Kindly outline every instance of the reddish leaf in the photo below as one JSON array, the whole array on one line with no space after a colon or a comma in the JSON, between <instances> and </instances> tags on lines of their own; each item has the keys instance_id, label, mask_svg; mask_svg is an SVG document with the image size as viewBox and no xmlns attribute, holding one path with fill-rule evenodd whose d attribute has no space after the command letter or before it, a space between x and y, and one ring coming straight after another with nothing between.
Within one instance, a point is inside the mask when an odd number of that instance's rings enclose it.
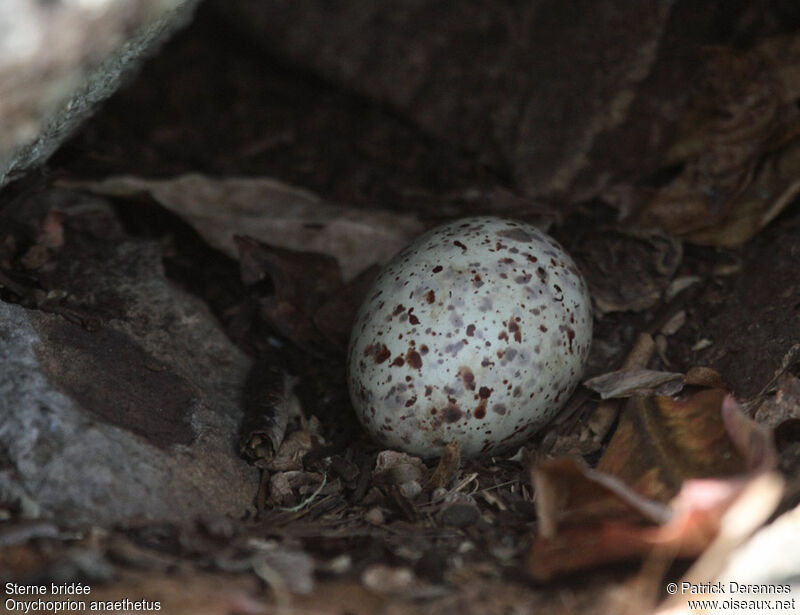
<instances>
[{"instance_id":1,"label":"reddish leaf","mask_svg":"<svg viewBox=\"0 0 800 615\"><path fill-rule=\"evenodd\" d=\"M618 477L641 494L665 503L675 495L686 478L727 476L743 472L746 467L745 461L730 441L720 411L725 391L718 389L702 391L683 401L677 401L667 397L634 398L625 406L618 429L598 465L598 470Z\"/></svg>"},{"instance_id":2,"label":"reddish leaf","mask_svg":"<svg viewBox=\"0 0 800 615\"><path fill-rule=\"evenodd\" d=\"M624 411L618 428L596 471L565 457L547 461L533 469L532 478L536 490L539 530L528 559L528 570L536 579L546 579L558 574L609 562L627 560L647 555L657 550L668 556L692 557L699 555L716 536L722 517L754 475L774 468L777 460L769 434L746 416L732 397L721 390L714 389L700 392L682 401L662 397L630 399Z\"/></svg>"}]
</instances>

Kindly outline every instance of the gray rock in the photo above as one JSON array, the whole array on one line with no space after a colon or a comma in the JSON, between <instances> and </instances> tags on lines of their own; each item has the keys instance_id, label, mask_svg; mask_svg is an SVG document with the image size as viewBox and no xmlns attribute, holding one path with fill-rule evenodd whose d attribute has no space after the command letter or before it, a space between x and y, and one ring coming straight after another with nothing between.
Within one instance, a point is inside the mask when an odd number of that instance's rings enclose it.
<instances>
[{"instance_id":1,"label":"gray rock","mask_svg":"<svg viewBox=\"0 0 800 615\"><path fill-rule=\"evenodd\" d=\"M173 32L189 22L199 0L55 0L47 2L36 0L3 0L0 4L0 151L0 186L32 167L43 162L92 113L99 103L113 93L126 77Z\"/></svg>"},{"instance_id":2,"label":"gray rock","mask_svg":"<svg viewBox=\"0 0 800 615\"><path fill-rule=\"evenodd\" d=\"M121 311L92 332L54 315L0 302L0 497L26 497L36 500L43 514L67 523L112 523L137 516L184 523L206 514L242 515L249 509L257 487L257 473L236 455L236 433L241 414L239 397L250 362L223 334L203 303L172 286L164 275L159 247L152 241L121 242L101 268L83 267L84 284L75 290L77 300L90 301L89 293L114 297Z\"/></svg>"}]
</instances>

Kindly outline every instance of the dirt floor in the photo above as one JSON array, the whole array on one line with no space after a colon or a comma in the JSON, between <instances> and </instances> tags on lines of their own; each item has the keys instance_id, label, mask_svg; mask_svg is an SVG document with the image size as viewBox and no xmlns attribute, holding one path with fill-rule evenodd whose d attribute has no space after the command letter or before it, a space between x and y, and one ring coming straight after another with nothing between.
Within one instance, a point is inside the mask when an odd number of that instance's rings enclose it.
<instances>
[{"instance_id":1,"label":"dirt floor","mask_svg":"<svg viewBox=\"0 0 800 615\"><path fill-rule=\"evenodd\" d=\"M254 361L243 398L247 414L230 454L261 478L249 511L239 516L205 516L188 525L141 519L110 526L70 526L58 519L29 519L13 508L0 523L0 571L23 586L53 583L86 583L94 600L156 600L167 613L571 613L650 612L667 596L667 581L679 580L713 540L722 516L747 483L767 506L752 518L753 528L799 504L800 435L795 397L800 369L800 214L792 200L740 247L680 240L649 225L633 230L622 225L611 197L567 203L533 201L519 193L508 170L482 162L479 156L431 136L399 112L264 53L208 7L94 117L45 166L0 193L4 216L35 194L123 175L165 180L184 173L275 178L360 210L384 209L428 224L486 210L543 222L581 266L596 305L594 340L584 380L613 373L611 378L577 390L555 422L523 447L495 457L461 460L457 449L430 461L387 452L365 434L352 411L345 380L346 341L355 305L329 302L335 295L361 296L365 281L332 281L327 289L310 288L306 272L324 265L250 246L236 260L147 190L109 197L115 222L90 216L66 227L67 247L48 254L53 268L29 268L42 237L8 229L18 243L0 245L3 300L60 314L92 332L121 310L113 296L57 306L36 300L35 289L65 288L87 297L88 263L103 262L105 245L132 238L158 240L168 280L204 301L229 338ZM283 446L276 456L263 448L273 429L262 400L283 399L285 377L293 378L301 412L289 415ZM704 509L681 488L689 478L715 479L729 497ZM663 512L687 496L694 515L677 542L646 531L675 530ZM185 444L172 421L154 427L129 418L115 425L161 438L158 445ZM777 468L786 482L779 495L757 481ZM585 468L629 478L628 487L610 487ZM631 488L658 505L628 505ZM663 445L671 450L658 459L635 456ZM46 212L14 212L14 219L44 220ZM289 297L290 313L268 302L273 296ZM324 330L314 305L330 309ZM547 523L567 529L544 537ZM670 182L658 177L647 188L657 190ZM614 502L587 510L587 500ZM677 396L675 402L652 396L659 392ZM572 505L575 518L559 517ZM151 611L146 601L130 610Z\"/></svg>"}]
</instances>

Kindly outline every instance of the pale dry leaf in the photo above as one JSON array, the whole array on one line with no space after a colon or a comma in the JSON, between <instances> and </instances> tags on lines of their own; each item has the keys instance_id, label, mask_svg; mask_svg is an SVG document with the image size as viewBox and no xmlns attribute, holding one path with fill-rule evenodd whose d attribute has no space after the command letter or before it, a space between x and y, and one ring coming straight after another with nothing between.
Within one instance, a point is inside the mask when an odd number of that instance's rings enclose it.
<instances>
[{"instance_id":1,"label":"pale dry leaf","mask_svg":"<svg viewBox=\"0 0 800 615\"><path fill-rule=\"evenodd\" d=\"M684 380L684 374L642 369L621 370L600 375L583 382L586 387L600 394L601 399L624 398L636 395L657 393L656 394L671 395L681 390Z\"/></svg>"},{"instance_id":2,"label":"pale dry leaf","mask_svg":"<svg viewBox=\"0 0 800 615\"><path fill-rule=\"evenodd\" d=\"M800 580L797 575L800 568L800 506L797 506L754 534L748 541L731 554L718 578L725 582L733 581L738 583L779 585L790 584L793 597L800 598ZM776 553L780 553L781 557L775 557Z\"/></svg>"},{"instance_id":3,"label":"pale dry leaf","mask_svg":"<svg viewBox=\"0 0 800 615\"><path fill-rule=\"evenodd\" d=\"M771 551L766 559L748 559L745 567L734 568L738 576L734 578L725 573L734 551L746 543L747 539L768 519L780 501L784 486L783 478L776 473L767 472L750 479L722 517L718 534L706 550L685 574L678 587L684 587L683 582L696 586L712 583L722 575L738 582L759 582L750 579L761 577L761 568L774 559L776 551ZM658 615L689 615L695 610L689 608L688 599L702 599L728 598L745 599L742 595L730 596L727 591L718 595L699 593L688 593L680 591L664 602L657 612ZM785 546L782 542L778 548L783 552ZM796 532L797 528L796 522L793 527ZM725 587L729 586L726 580Z\"/></svg>"},{"instance_id":4,"label":"pale dry leaf","mask_svg":"<svg viewBox=\"0 0 800 615\"><path fill-rule=\"evenodd\" d=\"M630 370L645 369L653 355L655 350L655 344L651 334L644 332L639 334L636 341L633 346L620 369L623 370Z\"/></svg>"},{"instance_id":5,"label":"pale dry leaf","mask_svg":"<svg viewBox=\"0 0 800 615\"><path fill-rule=\"evenodd\" d=\"M702 281L701 276L691 275L687 275L674 278L670 283L665 291L664 296L665 301L670 301L682 292L697 283Z\"/></svg>"},{"instance_id":6,"label":"pale dry leaf","mask_svg":"<svg viewBox=\"0 0 800 615\"><path fill-rule=\"evenodd\" d=\"M144 193L186 220L210 244L233 258L239 257L233 235L246 235L270 245L290 249L331 255L338 260L344 278L348 281L372 263L386 261L423 231L423 226L415 217L371 208L359 209L330 203L310 192L273 179L236 177L213 178L198 174L189 174L162 180L123 176L112 177L99 181L68 182L68 186L87 190L106 196L129 197Z\"/></svg>"},{"instance_id":7,"label":"pale dry leaf","mask_svg":"<svg viewBox=\"0 0 800 615\"><path fill-rule=\"evenodd\" d=\"M669 319L661 328L660 332L666 336L671 336L678 332L685 323L687 319L686 310L680 310Z\"/></svg>"}]
</instances>

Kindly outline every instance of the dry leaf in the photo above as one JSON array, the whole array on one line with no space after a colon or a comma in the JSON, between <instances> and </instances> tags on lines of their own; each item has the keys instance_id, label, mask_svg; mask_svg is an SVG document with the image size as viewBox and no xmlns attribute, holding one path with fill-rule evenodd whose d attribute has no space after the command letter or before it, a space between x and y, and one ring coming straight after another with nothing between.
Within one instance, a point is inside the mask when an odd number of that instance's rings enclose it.
<instances>
[{"instance_id":1,"label":"dry leaf","mask_svg":"<svg viewBox=\"0 0 800 615\"><path fill-rule=\"evenodd\" d=\"M69 187L86 189L105 196L131 197L144 193L189 222L209 244L236 258L237 249L233 239L235 235L247 235L274 246L331 255L338 261L345 279L350 280L372 263L383 263L406 245L424 229L421 223L411 216L370 208L358 209L332 204L307 191L267 178L228 177L216 179L197 174L188 174L171 179L159 180L125 176L113 177L101 181L69 182Z\"/></svg>"},{"instance_id":2,"label":"dry leaf","mask_svg":"<svg viewBox=\"0 0 800 615\"><path fill-rule=\"evenodd\" d=\"M672 395L680 391L684 383L684 374L641 369L624 369L618 371L606 373L592 378L582 383L588 388L600 393L601 399L625 398L637 395L653 394Z\"/></svg>"},{"instance_id":3,"label":"dry leaf","mask_svg":"<svg viewBox=\"0 0 800 615\"><path fill-rule=\"evenodd\" d=\"M739 601L758 599L763 600L765 596L738 589L748 584L784 585L788 588L796 573L798 561L787 569L784 555L791 557L799 551L786 548L793 542L797 543L798 527L796 513L785 515L777 522L757 535L737 555L737 550L772 514L779 502L783 491L783 479L776 473L765 473L750 481L720 519L718 534L702 555L687 572L677 586L684 587L686 583L698 588L708 587L713 583L725 591L711 593L700 590L690 592L680 591L666 600L656 613L660 615L690 615L698 609L688 609L688 600L716 600L720 603L732 598ZM779 598L787 599L787 595L770 595L771 599ZM739 610L722 606L723 611ZM775 554L780 552L782 556L776 559ZM776 560L782 562L776 566Z\"/></svg>"},{"instance_id":4,"label":"dry leaf","mask_svg":"<svg viewBox=\"0 0 800 615\"><path fill-rule=\"evenodd\" d=\"M290 412L294 405L299 403L292 392L296 379L276 368L265 365L257 361L251 370L245 387L243 405L244 414L239 429L241 454L250 461L272 458L281 446L285 435Z\"/></svg>"},{"instance_id":5,"label":"dry leaf","mask_svg":"<svg viewBox=\"0 0 800 615\"><path fill-rule=\"evenodd\" d=\"M587 524L573 525L561 530L552 538L537 536L529 554L527 562L529 573L539 581L547 580L557 575L604 564L654 556L673 558L695 557L704 552L717 536L726 514L748 488L766 475L758 475L745 480L729 479L692 480L685 482L680 492L663 511L671 511L667 521L660 525L652 524L652 514L643 514L638 518L631 514L626 517L615 517ZM761 501L762 509L772 511L777 502L773 497ZM634 493L621 487L619 493L633 502ZM651 508L642 510L646 513L660 510L650 502Z\"/></svg>"},{"instance_id":6,"label":"dry leaf","mask_svg":"<svg viewBox=\"0 0 800 615\"><path fill-rule=\"evenodd\" d=\"M682 402L665 397L634 398L629 401L624 410L618 427L605 453L598 463L597 470L616 476L645 496L666 502L679 490L683 480L689 478L731 476L747 472L752 458L762 456L761 448L772 447L769 435L761 431L757 432L765 441L758 443L758 451L741 453L735 446L727 429L729 422L723 419L723 401L727 392L717 389L699 391ZM734 408L729 411L731 416L741 415L742 423L750 420L740 411Z\"/></svg>"},{"instance_id":7,"label":"dry leaf","mask_svg":"<svg viewBox=\"0 0 800 615\"><path fill-rule=\"evenodd\" d=\"M536 579L542 581L561 574L600 565L645 557L657 549L670 556L687 557L697 556L714 539L722 514L742 489L740 483L718 480L686 482L685 488L690 494L680 493L671 507L660 507L650 500L648 508L641 509L651 512L658 511L668 519L661 525L654 524L651 514L635 516L636 506L632 505L626 516L616 516L563 528L552 539L537 535L528 557L528 571ZM632 503L638 498L638 503L648 502L619 483L618 493Z\"/></svg>"},{"instance_id":8,"label":"dry leaf","mask_svg":"<svg viewBox=\"0 0 800 615\"><path fill-rule=\"evenodd\" d=\"M694 243L719 246L734 246L745 242L773 219L800 194L800 116L796 102L800 94L800 36L771 38L747 53L721 48L709 50L704 79L686 113L676 139L663 161L664 168L682 168L677 177L660 189L618 185L606 195L623 210L636 210L630 221L634 227L658 227Z\"/></svg>"},{"instance_id":9,"label":"dry leaf","mask_svg":"<svg viewBox=\"0 0 800 615\"><path fill-rule=\"evenodd\" d=\"M536 503L539 538L550 539L557 536L559 525L587 525L611 518L619 521L626 517L633 519L646 519L654 523L664 523L670 519L672 513L666 506L656 501L648 500L632 490L616 477L593 470L577 459L566 457L562 457L543 461L532 470L532 481L536 494Z\"/></svg>"},{"instance_id":10,"label":"dry leaf","mask_svg":"<svg viewBox=\"0 0 800 615\"><path fill-rule=\"evenodd\" d=\"M665 578L672 562L671 554L664 552L664 547L654 548L651 556L646 559L638 575L615 593L600 612L604 615L638 615L644 613L656 613L660 615L692 615L698 612L708 612L701 609L686 609L686 600L724 599L732 596L704 595L700 585L709 586L737 548L769 517L780 497L783 482L776 473L767 473L750 480L722 516L719 522L719 531L709 546L681 579ZM759 573L760 569L770 566L765 562L754 565L755 557L747 560L747 573L729 578L747 582L755 582L754 577L762 582L767 582ZM676 594L667 598L657 610L656 606L668 582L679 581L675 586ZM779 549L773 548L767 558L770 562L775 561L774 553ZM719 612L730 612L719 600ZM772 582L777 583L778 579L772 578ZM688 498L684 498L683 508Z\"/></svg>"},{"instance_id":11,"label":"dry leaf","mask_svg":"<svg viewBox=\"0 0 800 615\"><path fill-rule=\"evenodd\" d=\"M698 556L716 536L724 514L753 478L775 468L777 458L769 434L746 416L732 397L720 390L706 390L679 402L665 397L631 399L626 406L618 428L595 471L567 458L549 460L534 468L532 474L539 518L539 531L528 559L528 571L537 579L546 579L558 574L604 563L646 556L656 548L668 556Z\"/></svg>"}]
</instances>

